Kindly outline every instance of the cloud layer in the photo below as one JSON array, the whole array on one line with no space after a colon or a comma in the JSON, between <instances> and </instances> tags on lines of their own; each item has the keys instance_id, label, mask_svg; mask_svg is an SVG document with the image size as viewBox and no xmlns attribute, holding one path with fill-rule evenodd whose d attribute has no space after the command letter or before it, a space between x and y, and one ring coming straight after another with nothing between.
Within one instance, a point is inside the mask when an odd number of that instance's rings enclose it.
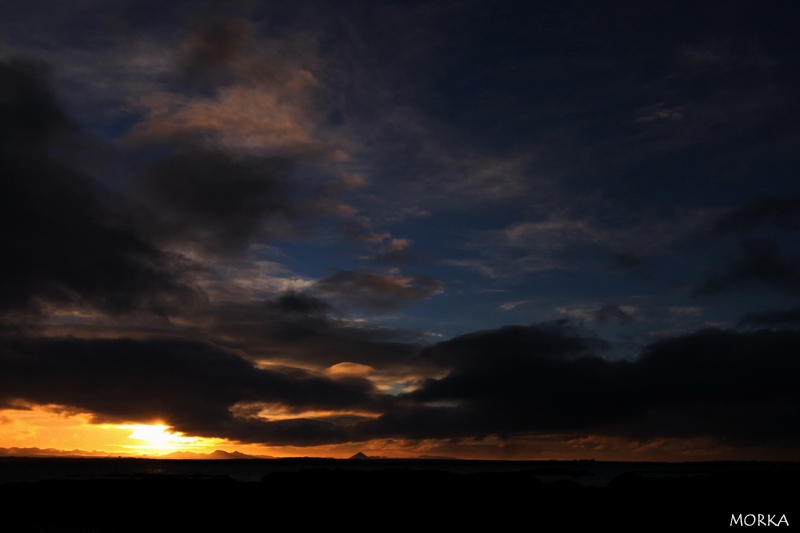
<instances>
[{"instance_id":1,"label":"cloud layer","mask_svg":"<svg viewBox=\"0 0 800 533\"><path fill-rule=\"evenodd\" d=\"M800 142L796 33L780 7L737 5L726 11L663 6L656 11L613 2L588 8L582 2L536 3L373 4L332 8L319 2L217 3L199 8L191 2L66 3L55 7L34 0L12 8L0 23L0 396L10 428L17 410L49 410L114 423L163 422L188 435L275 446L334 446L340 456L353 443L411 451L515 450L528 458L549 444L584 454L588 442L621 450L679 440L689 448L798 451L797 347L800 261L797 173Z\"/></svg>"},{"instance_id":2,"label":"cloud layer","mask_svg":"<svg viewBox=\"0 0 800 533\"><path fill-rule=\"evenodd\" d=\"M0 182L0 244L6 257L0 273L0 310L36 309L51 303L61 305L88 305L107 312L118 313L140 310L162 313L203 296L184 279L183 261L155 247L132 222L131 213L126 213L126 205L110 192L101 189L89 178L57 160L58 151L72 149L78 142L73 127L55 102L42 65L29 63L0 63L0 82L5 96L2 102L2 154L3 178Z\"/></svg>"}]
</instances>

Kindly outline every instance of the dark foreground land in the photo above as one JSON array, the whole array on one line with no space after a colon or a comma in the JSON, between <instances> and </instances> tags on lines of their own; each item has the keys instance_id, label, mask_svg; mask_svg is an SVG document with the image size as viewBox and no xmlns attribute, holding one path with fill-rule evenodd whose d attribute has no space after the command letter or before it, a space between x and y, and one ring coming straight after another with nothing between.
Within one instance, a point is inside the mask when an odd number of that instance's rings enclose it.
<instances>
[{"instance_id":1,"label":"dark foreground land","mask_svg":"<svg viewBox=\"0 0 800 533\"><path fill-rule=\"evenodd\" d=\"M13 532L214 531L280 531L315 528L390 530L466 527L495 532L512 528L519 531L550 531L562 528L612 526L622 531L682 529L703 531L730 530L732 516L760 515L789 530L800 525L800 475L795 464L790 468L664 476L634 472L621 474L603 486L587 486L574 480L542 481L542 471L533 469L515 472L456 473L440 470L397 468L385 469L311 468L265 474L260 482L237 481L226 477L202 477L144 474L120 478L11 482L0 485L0 500L4 508L0 530Z\"/></svg>"}]
</instances>

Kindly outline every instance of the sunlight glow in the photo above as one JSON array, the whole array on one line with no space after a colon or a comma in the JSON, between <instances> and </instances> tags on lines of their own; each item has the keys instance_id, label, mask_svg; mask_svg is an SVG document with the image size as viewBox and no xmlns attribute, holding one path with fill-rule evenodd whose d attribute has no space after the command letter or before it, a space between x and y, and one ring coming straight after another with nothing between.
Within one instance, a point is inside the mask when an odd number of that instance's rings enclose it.
<instances>
[{"instance_id":1,"label":"sunlight glow","mask_svg":"<svg viewBox=\"0 0 800 533\"><path fill-rule=\"evenodd\" d=\"M123 446L129 449L133 448L138 450L162 453L182 450L188 448L204 447L207 446L206 439L195 437L185 437L183 433L170 431L171 428L161 423L149 424L119 425L118 428L132 430L128 438L142 442L141 444L129 445Z\"/></svg>"}]
</instances>

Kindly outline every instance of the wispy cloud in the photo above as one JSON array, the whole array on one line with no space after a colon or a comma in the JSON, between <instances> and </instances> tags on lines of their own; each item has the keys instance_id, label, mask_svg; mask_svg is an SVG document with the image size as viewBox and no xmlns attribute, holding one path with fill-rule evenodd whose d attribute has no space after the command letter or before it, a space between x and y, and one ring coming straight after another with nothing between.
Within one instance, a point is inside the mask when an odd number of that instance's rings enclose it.
<instances>
[{"instance_id":1,"label":"wispy cloud","mask_svg":"<svg viewBox=\"0 0 800 533\"><path fill-rule=\"evenodd\" d=\"M337 298L373 309L393 309L414 301L425 299L437 294L441 294L445 290L442 282L429 276L380 274L372 272L365 272L343 271L318 281L315 285L315 289L325 295Z\"/></svg>"}]
</instances>

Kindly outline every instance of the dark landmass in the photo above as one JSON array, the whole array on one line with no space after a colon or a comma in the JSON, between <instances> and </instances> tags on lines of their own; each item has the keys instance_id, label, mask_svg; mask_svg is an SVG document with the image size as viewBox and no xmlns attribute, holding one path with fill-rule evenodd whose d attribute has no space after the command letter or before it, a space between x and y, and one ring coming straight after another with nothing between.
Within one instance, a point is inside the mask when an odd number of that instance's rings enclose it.
<instances>
[{"instance_id":1,"label":"dark landmass","mask_svg":"<svg viewBox=\"0 0 800 533\"><path fill-rule=\"evenodd\" d=\"M196 459L219 460L250 459L270 459L270 456L255 456L246 454L236 451L232 452L228 452L221 450L216 450L207 454L201 453L179 451L159 456L157 456L157 459Z\"/></svg>"},{"instance_id":2,"label":"dark landmass","mask_svg":"<svg viewBox=\"0 0 800 533\"><path fill-rule=\"evenodd\" d=\"M688 527L703 531L729 528L732 515L761 514L796 525L800 519L796 498L800 484L800 465L794 463L678 464L637 463L598 465L629 469L600 486L580 482L594 475L588 462L529 462L519 470L491 471L500 461L467 462L476 472L468 473L453 471L447 462L384 460L356 462L341 459L333 469L331 460L264 461L257 463L300 467L272 470L257 481L239 481L223 475L170 475L154 471L89 479L54 479L0 484L0 500L5 506L4 531L93 532L187 530L262 531L283 522L298 527L375 525L375 521L390 520L399 527L429 526L546 529L608 525L641 530ZM209 461L179 461L182 465ZM179 462L155 461L157 465Z\"/></svg>"},{"instance_id":3,"label":"dark landmass","mask_svg":"<svg viewBox=\"0 0 800 533\"><path fill-rule=\"evenodd\" d=\"M349 458L351 460L366 460L373 459L362 452L358 452Z\"/></svg>"},{"instance_id":4,"label":"dark landmass","mask_svg":"<svg viewBox=\"0 0 800 533\"><path fill-rule=\"evenodd\" d=\"M34 447L10 447L8 448L0 448L0 457L96 457L117 457L106 452L81 450L77 449L73 450L63 450L52 448L43 449Z\"/></svg>"},{"instance_id":5,"label":"dark landmass","mask_svg":"<svg viewBox=\"0 0 800 533\"><path fill-rule=\"evenodd\" d=\"M12 447L8 448L0 448L0 457L48 457L71 458L120 458L121 456L107 452L79 450L61 450L52 448L44 449L33 447L23 448ZM228 452L221 450L208 453L202 453L183 451L174 452L167 454L150 456L146 455L140 456L129 455L123 457L130 458L173 459L272 459L272 456L264 455L253 456L236 451Z\"/></svg>"}]
</instances>

